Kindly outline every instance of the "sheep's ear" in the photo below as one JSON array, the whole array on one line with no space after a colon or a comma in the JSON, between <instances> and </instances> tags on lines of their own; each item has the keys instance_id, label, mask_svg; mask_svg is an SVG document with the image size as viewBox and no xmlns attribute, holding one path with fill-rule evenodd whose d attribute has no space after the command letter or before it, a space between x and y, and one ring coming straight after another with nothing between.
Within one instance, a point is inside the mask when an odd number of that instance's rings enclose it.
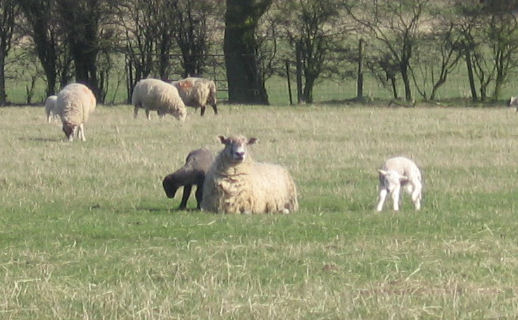
<instances>
[{"instance_id":1,"label":"sheep's ear","mask_svg":"<svg viewBox=\"0 0 518 320\"><path fill-rule=\"evenodd\" d=\"M226 144L227 140L228 139L224 136L218 136L219 139L222 144Z\"/></svg>"},{"instance_id":2,"label":"sheep's ear","mask_svg":"<svg viewBox=\"0 0 518 320\"><path fill-rule=\"evenodd\" d=\"M387 171L380 169L378 169L378 171L381 175L385 176L389 173Z\"/></svg>"},{"instance_id":3,"label":"sheep's ear","mask_svg":"<svg viewBox=\"0 0 518 320\"><path fill-rule=\"evenodd\" d=\"M254 138L250 138L247 143L249 145L255 144L258 140L259 139L252 137Z\"/></svg>"}]
</instances>

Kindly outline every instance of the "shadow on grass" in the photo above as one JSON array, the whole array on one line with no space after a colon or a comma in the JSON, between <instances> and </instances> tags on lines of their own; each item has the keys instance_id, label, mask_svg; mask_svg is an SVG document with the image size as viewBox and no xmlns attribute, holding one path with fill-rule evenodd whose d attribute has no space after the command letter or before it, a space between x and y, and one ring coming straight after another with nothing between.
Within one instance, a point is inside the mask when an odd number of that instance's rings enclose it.
<instances>
[{"instance_id":1,"label":"shadow on grass","mask_svg":"<svg viewBox=\"0 0 518 320\"><path fill-rule=\"evenodd\" d=\"M138 211L143 211L151 213L179 213L183 212L190 213L196 213L201 212L201 210L194 208L180 209L175 207L173 208L168 208L148 207L136 207L137 212Z\"/></svg>"},{"instance_id":2,"label":"shadow on grass","mask_svg":"<svg viewBox=\"0 0 518 320\"><path fill-rule=\"evenodd\" d=\"M51 138L33 137L20 137L19 140L21 141L25 141L44 142L61 142L65 140L61 138Z\"/></svg>"}]
</instances>

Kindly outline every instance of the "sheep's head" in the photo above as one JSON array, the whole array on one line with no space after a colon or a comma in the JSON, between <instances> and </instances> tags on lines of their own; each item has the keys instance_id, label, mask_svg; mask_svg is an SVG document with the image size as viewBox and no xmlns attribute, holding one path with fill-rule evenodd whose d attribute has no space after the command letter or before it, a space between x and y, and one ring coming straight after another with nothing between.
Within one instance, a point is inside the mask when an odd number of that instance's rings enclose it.
<instances>
[{"instance_id":1,"label":"sheep's head","mask_svg":"<svg viewBox=\"0 0 518 320\"><path fill-rule=\"evenodd\" d=\"M397 185L406 184L404 183L408 182L408 177L404 175L402 175L398 172L394 170L387 170L379 169L378 171L383 178L385 182L386 186L390 191L394 189Z\"/></svg>"},{"instance_id":2,"label":"sheep's head","mask_svg":"<svg viewBox=\"0 0 518 320\"><path fill-rule=\"evenodd\" d=\"M77 126L67 122L64 122L62 128L62 129L66 136L69 141L72 141L76 130L77 130Z\"/></svg>"},{"instance_id":3,"label":"sheep's head","mask_svg":"<svg viewBox=\"0 0 518 320\"><path fill-rule=\"evenodd\" d=\"M230 162L235 164L240 163L245 161L248 155L247 146L254 144L257 140L256 138L252 138L248 139L243 136L239 136L229 137L219 136L220 142L226 146L222 152L225 156Z\"/></svg>"},{"instance_id":4,"label":"sheep's head","mask_svg":"<svg viewBox=\"0 0 518 320\"><path fill-rule=\"evenodd\" d=\"M167 197L170 198L174 198L176 192L181 185L176 179L175 180L174 174L173 174L166 176L163 180L163 187Z\"/></svg>"},{"instance_id":5,"label":"sheep's head","mask_svg":"<svg viewBox=\"0 0 518 320\"><path fill-rule=\"evenodd\" d=\"M518 111L518 97L511 97L508 103L508 105L509 107L516 106L517 108L516 110Z\"/></svg>"}]
</instances>

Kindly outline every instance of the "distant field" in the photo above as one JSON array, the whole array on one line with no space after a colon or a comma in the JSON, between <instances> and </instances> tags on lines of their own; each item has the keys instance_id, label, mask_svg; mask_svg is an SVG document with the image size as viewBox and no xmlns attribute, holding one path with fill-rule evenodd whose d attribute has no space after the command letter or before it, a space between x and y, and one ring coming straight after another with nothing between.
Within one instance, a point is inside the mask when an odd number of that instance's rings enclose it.
<instances>
[{"instance_id":1,"label":"distant field","mask_svg":"<svg viewBox=\"0 0 518 320\"><path fill-rule=\"evenodd\" d=\"M356 78L332 79L321 77L316 82L313 93L314 103L337 103L356 98ZM443 102L458 101L465 101L470 102L471 96L466 74L465 67L461 64L448 78L447 82L438 91L436 100ZM6 83L8 101L18 104L24 104L27 100L26 87L29 83L33 72L21 70L14 60L7 72L10 76ZM270 104L277 106L284 106L290 104L287 80L285 74L283 77L273 76L265 82ZM127 99L125 74L119 74L116 67L110 74L110 79L105 100L105 104L125 104ZM393 98L391 90L381 86L370 73L366 73L364 79L364 97L370 100L385 101ZM498 104L504 105L510 97L518 95L518 83L512 76L503 87ZM32 104L42 103L45 99L45 80L42 75L36 82ZM291 81L292 101L297 103L295 75L291 74ZM228 93L223 89L216 94L219 100L228 100ZM399 98L404 97L404 91L401 80L398 84ZM414 86L413 91L413 98L419 101L423 100ZM218 79L224 79L224 73L219 72ZM206 74L207 77L212 78L212 74ZM491 87L488 94L493 94ZM19 75L13 78L12 74ZM353 71L356 66L351 66ZM120 70L125 69L121 65ZM225 86L218 82L221 87Z\"/></svg>"},{"instance_id":2,"label":"distant field","mask_svg":"<svg viewBox=\"0 0 518 320\"><path fill-rule=\"evenodd\" d=\"M400 108L343 106L266 107L221 105L218 117L208 110L204 118L190 113L185 124L171 118L146 120L143 113L133 120L131 106L98 107L86 127L86 142L66 143L58 122L46 124L42 107L0 108L0 315L0 319L427 319L471 319L514 318L518 316L518 235L517 202L518 116L514 110L503 108ZM218 151L217 135L234 133L257 137L260 142L251 149L256 160L284 164L293 175L299 190L300 211L290 215L231 216L175 210L181 198L167 199L160 184L163 177L182 165L188 151L203 146ZM414 158L423 170L425 188L422 212L414 212L406 196L400 213L374 211L377 195L377 168L387 157L401 154ZM188 207L196 206L193 196Z\"/></svg>"}]
</instances>

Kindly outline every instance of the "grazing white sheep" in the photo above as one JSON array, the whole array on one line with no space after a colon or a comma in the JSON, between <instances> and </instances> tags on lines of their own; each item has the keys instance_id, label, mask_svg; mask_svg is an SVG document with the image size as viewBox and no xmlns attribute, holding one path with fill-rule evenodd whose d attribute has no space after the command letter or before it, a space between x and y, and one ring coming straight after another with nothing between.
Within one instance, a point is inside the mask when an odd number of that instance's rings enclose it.
<instances>
[{"instance_id":1,"label":"grazing white sheep","mask_svg":"<svg viewBox=\"0 0 518 320\"><path fill-rule=\"evenodd\" d=\"M96 98L90 89L85 85L77 83L73 83L66 86L58 93L56 102L58 113L62 121L64 132L69 141L73 141L73 136L77 135L82 141L86 140L84 133L84 125L88 120L90 114L95 110L96 104Z\"/></svg>"},{"instance_id":2,"label":"grazing white sheep","mask_svg":"<svg viewBox=\"0 0 518 320\"><path fill-rule=\"evenodd\" d=\"M207 104L211 105L215 114L217 114L216 91L216 86L214 81L202 78L190 77L182 80L171 82L177 88L182 99L185 105L197 108L201 107L201 116L204 115Z\"/></svg>"},{"instance_id":3,"label":"grazing white sheep","mask_svg":"<svg viewBox=\"0 0 518 320\"><path fill-rule=\"evenodd\" d=\"M420 210L422 193L422 180L420 171L416 164L410 159L403 157L397 157L386 160L379 172L379 201L377 207L377 211L381 211L386 197L388 193L390 194L393 202L393 211L399 211L400 192L402 186L406 191L410 194L416 210Z\"/></svg>"},{"instance_id":4,"label":"grazing white sheep","mask_svg":"<svg viewBox=\"0 0 518 320\"><path fill-rule=\"evenodd\" d=\"M50 123L53 117L58 115L58 112L56 106L57 97L56 95L52 95L48 97L45 102L45 111L47 118L47 122Z\"/></svg>"},{"instance_id":5,"label":"grazing white sheep","mask_svg":"<svg viewBox=\"0 0 518 320\"><path fill-rule=\"evenodd\" d=\"M202 210L214 212L255 214L262 213L286 213L295 212L298 208L296 187L288 171L279 165L255 162L250 156L247 150L247 146L256 143L255 137L248 139L242 136L229 137L219 136L220 140L226 147L219 153L206 176L203 187L203 196L201 206Z\"/></svg>"},{"instance_id":6,"label":"grazing white sheep","mask_svg":"<svg viewBox=\"0 0 518 320\"><path fill-rule=\"evenodd\" d=\"M184 121L186 116L186 108L175 86L157 79L142 79L135 85L132 96L132 104L135 106L134 111L134 116L136 119L139 108L144 108L148 119L150 119L150 110L156 110L159 116L170 114L180 121Z\"/></svg>"},{"instance_id":7,"label":"grazing white sheep","mask_svg":"<svg viewBox=\"0 0 518 320\"><path fill-rule=\"evenodd\" d=\"M509 102L508 105L509 107L516 106L516 110L518 113L518 97L511 97Z\"/></svg>"}]
</instances>

